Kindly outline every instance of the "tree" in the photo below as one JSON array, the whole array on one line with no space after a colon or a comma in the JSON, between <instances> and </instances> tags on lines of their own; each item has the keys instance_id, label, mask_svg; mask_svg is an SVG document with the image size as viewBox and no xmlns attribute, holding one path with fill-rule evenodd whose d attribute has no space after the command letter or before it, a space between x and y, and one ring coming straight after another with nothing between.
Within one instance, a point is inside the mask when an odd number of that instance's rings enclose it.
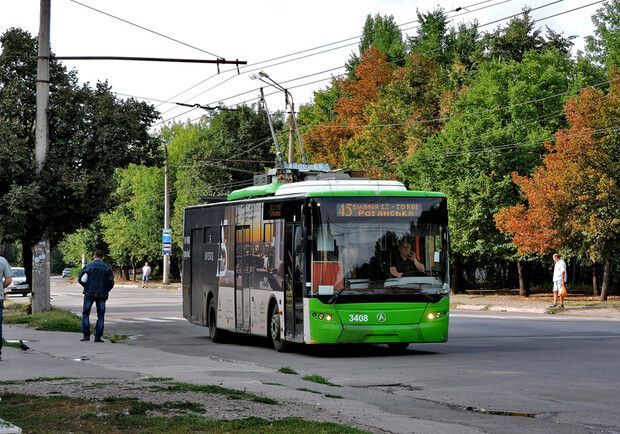
<instances>
[{"instance_id":1,"label":"tree","mask_svg":"<svg viewBox=\"0 0 620 434\"><path fill-rule=\"evenodd\" d=\"M526 52L522 62L501 63L496 61L483 64L477 77L470 86L453 105L453 114L440 133L431 138L405 161L399 170L411 187L442 191L448 195L452 247L455 252L480 264L488 264L517 259L510 238L499 232L495 226L494 216L501 207L518 204L520 199L511 177L513 171L523 174L531 173L540 163L545 150L543 140L549 139L557 128L565 125L561 111L565 97L558 95L570 89L573 65L567 56L551 49L542 53Z\"/></svg>"},{"instance_id":2,"label":"tree","mask_svg":"<svg viewBox=\"0 0 620 434\"><path fill-rule=\"evenodd\" d=\"M416 53L445 65L452 62L453 60L448 52L449 43L448 38L449 31L448 22L448 18L444 10L439 8L427 13L421 13L417 10L417 20L419 24L416 35L409 38L408 42L410 53Z\"/></svg>"},{"instance_id":3,"label":"tree","mask_svg":"<svg viewBox=\"0 0 620 434\"><path fill-rule=\"evenodd\" d=\"M600 64L610 68L615 65L616 67L620 66L620 0L607 0L591 19L595 25L594 34L586 37L586 45L587 51L592 59Z\"/></svg>"},{"instance_id":4,"label":"tree","mask_svg":"<svg viewBox=\"0 0 620 434\"><path fill-rule=\"evenodd\" d=\"M103 212L110 208L110 196L116 187L112 174L117 167L125 167L132 162L154 164L160 161L159 140L149 134L149 128L159 115L152 106L132 99L122 100L115 96L107 83L99 83L93 87L87 84L79 85L76 71L68 71L58 62L52 59L50 68L51 86L49 115L50 119L50 148L41 175L35 175L34 149L35 145L36 40L26 32L18 29L10 29L0 37L1 50L0 57L0 161L5 162L0 178L0 223L5 238L22 240L27 271L30 276L29 262L31 246L45 234L56 241L80 227L87 227Z\"/></svg>"},{"instance_id":5,"label":"tree","mask_svg":"<svg viewBox=\"0 0 620 434\"><path fill-rule=\"evenodd\" d=\"M94 251L103 247L103 241L101 235L101 224L97 221L88 227L79 229L73 233L67 235L59 244L59 248L65 262L72 265L74 267L87 261L87 259Z\"/></svg>"},{"instance_id":6,"label":"tree","mask_svg":"<svg viewBox=\"0 0 620 434\"><path fill-rule=\"evenodd\" d=\"M354 137L369 120L366 109L369 104L378 100L382 88L393 80L396 65L386 62L386 56L378 49L372 46L362 54L362 59L355 69L356 79L345 79L338 81L341 96L339 97L334 109L336 117L331 121L314 126L304 134L304 142L311 155L320 156L321 162L326 162L335 167L341 166L343 160L341 145Z\"/></svg>"},{"instance_id":7,"label":"tree","mask_svg":"<svg viewBox=\"0 0 620 434\"><path fill-rule=\"evenodd\" d=\"M406 49L401 30L395 22L393 16L383 16L378 14L373 18L369 13L364 24L359 46L359 53L363 53L373 46L380 51L386 56L387 61L399 66L404 66L406 55ZM353 54L349 60L345 65L350 78L354 78L357 65L361 62L357 54Z\"/></svg>"},{"instance_id":8,"label":"tree","mask_svg":"<svg viewBox=\"0 0 620 434\"><path fill-rule=\"evenodd\" d=\"M163 221L163 169L155 167L148 167L132 164L125 169L117 170L118 186L116 193L116 200L120 203L112 212L101 215L101 221L103 237L109 247L111 257L119 266L133 269L133 278L136 279L136 267L138 263L147 260L154 262L161 260L161 229Z\"/></svg>"},{"instance_id":9,"label":"tree","mask_svg":"<svg viewBox=\"0 0 620 434\"><path fill-rule=\"evenodd\" d=\"M558 131L555 135L555 145L548 144L549 153L544 159L543 164L530 176L513 175L514 181L520 188L526 203L504 208L497 214L496 219L499 228L509 234L521 253L548 253L562 246L567 252L585 258L594 264L600 263L604 265L601 300L605 301L608 294L613 261L620 247L620 166L620 134L617 128L620 122L620 75L615 69L612 73L612 84L608 93L590 88L582 90L579 96L566 102L565 112L571 127Z\"/></svg>"}]
</instances>

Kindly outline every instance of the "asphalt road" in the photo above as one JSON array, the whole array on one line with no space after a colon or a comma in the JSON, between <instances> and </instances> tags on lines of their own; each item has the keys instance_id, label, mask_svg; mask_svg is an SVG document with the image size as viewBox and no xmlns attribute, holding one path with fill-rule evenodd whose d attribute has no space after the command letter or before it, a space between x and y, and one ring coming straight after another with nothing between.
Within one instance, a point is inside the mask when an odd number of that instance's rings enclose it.
<instances>
[{"instance_id":1,"label":"asphalt road","mask_svg":"<svg viewBox=\"0 0 620 434\"><path fill-rule=\"evenodd\" d=\"M144 289L118 286L114 289L107 306L106 333L120 333L138 336L132 345L150 347L177 354L211 357L244 362L274 368L289 366L303 374L316 373L330 378L332 382L345 386L338 391L346 398L367 402L387 412L436 421L455 423L489 432L620 432L620 322L533 316L466 314L453 313L451 317L449 342L442 344L412 344L403 355L391 355L384 346L299 347L292 353L276 353L265 339L240 337L228 344L213 344L208 338L207 329L189 324L182 317L180 291ZM53 303L79 312L82 300L80 287L54 279L52 285Z\"/></svg>"}]
</instances>

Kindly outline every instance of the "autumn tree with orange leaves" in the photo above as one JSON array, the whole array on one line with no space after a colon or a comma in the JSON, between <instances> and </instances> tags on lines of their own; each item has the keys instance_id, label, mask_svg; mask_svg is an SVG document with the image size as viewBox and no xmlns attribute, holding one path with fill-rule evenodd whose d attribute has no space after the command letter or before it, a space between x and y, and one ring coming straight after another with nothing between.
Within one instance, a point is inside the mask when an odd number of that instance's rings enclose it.
<instances>
[{"instance_id":1,"label":"autumn tree with orange leaves","mask_svg":"<svg viewBox=\"0 0 620 434\"><path fill-rule=\"evenodd\" d=\"M378 100L380 89L393 79L393 73L398 67L388 61L386 55L376 47L372 46L362 54L360 63L355 67L355 79L347 78L335 82L339 88L341 95L336 104L334 109L336 116L334 120L314 126L303 137L304 143L310 154L317 157L322 162L327 162L334 167L340 166L343 161L340 147L358 133L362 127L368 123L368 115L365 110L368 105Z\"/></svg>"},{"instance_id":2,"label":"autumn tree with orange leaves","mask_svg":"<svg viewBox=\"0 0 620 434\"><path fill-rule=\"evenodd\" d=\"M611 87L607 93L591 88L583 89L579 96L567 101L564 111L570 127L556 132L554 145L548 144L549 154L544 158L543 165L536 170L532 176L519 176L513 173L513 180L520 188L526 203L502 209L496 216L496 224L500 230L511 235L520 254L546 254L561 248L570 255L585 259L594 265L602 264L604 270L600 297L603 302L607 299L613 262L620 246L620 73L614 69L611 74Z\"/></svg>"}]
</instances>

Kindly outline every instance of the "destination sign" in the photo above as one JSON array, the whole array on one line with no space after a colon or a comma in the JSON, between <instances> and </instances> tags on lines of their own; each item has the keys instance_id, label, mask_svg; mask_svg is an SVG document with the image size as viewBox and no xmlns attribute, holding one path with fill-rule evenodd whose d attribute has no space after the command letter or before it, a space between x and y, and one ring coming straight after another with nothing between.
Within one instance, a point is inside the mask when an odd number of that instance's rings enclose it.
<instances>
[{"instance_id":1,"label":"destination sign","mask_svg":"<svg viewBox=\"0 0 620 434\"><path fill-rule=\"evenodd\" d=\"M336 209L338 217L374 217L378 218L385 217L418 217L420 214L420 204L414 203L337 203Z\"/></svg>"}]
</instances>

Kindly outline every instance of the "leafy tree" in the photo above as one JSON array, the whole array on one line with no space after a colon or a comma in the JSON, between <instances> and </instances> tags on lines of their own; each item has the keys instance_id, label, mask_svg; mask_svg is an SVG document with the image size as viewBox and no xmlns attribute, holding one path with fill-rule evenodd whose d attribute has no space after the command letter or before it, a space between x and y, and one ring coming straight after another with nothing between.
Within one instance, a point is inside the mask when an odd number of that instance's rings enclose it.
<instances>
[{"instance_id":1,"label":"leafy tree","mask_svg":"<svg viewBox=\"0 0 620 434\"><path fill-rule=\"evenodd\" d=\"M620 0L608 0L602 4L602 6L592 18L595 27L593 35L586 37L586 44L587 50L593 60L609 68L613 66L620 66Z\"/></svg>"},{"instance_id":2,"label":"leafy tree","mask_svg":"<svg viewBox=\"0 0 620 434\"><path fill-rule=\"evenodd\" d=\"M103 233L103 237L109 247L111 257L119 266L132 267L134 280L136 275L135 271L137 264L145 260L156 262L161 260L161 231L163 220L163 172L161 168L153 167L148 167L132 164L125 169L117 170L118 186L116 193L119 204L113 211L101 216L101 222Z\"/></svg>"},{"instance_id":3,"label":"leafy tree","mask_svg":"<svg viewBox=\"0 0 620 434\"><path fill-rule=\"evenodd\" d=\"M446 64L452 61L448 52L449 42L448 34L449 35L448 17L443 9L439 8L430 12L424 13L416 12L419 25L417 29L417 34L409 38L408 42L410 53L417 53L427 58L432 59L441 64Z\"/></svg>"},{"instance_id":4,"label":"leafy tree","mask_svg":"<svg viewBox=\"0 0 620 434\"><path fill-rule=\"evenodd\" d=\"M601 298L604 302L607 298L613 261L620 247L620 159L618 152L620 145L620 134L617 129L620 122L620 81L613 81L609 93L589 88L582 90L580 96L568 101L564 108L571 127L557 132L555 136L555 145L548 144L550 153L545 157L543 164L530 176L513 175L515 183L520 187L526 203L504 208L496 216L498 227L511 236L513 241L521 253L546 253L563 246L568 252L586 258L592 263L604 263L604 271ZM614 70L613 77L620 79L620 75Z\"/></svg>"},{"instance_id":5,"label":"leafy tree","mask_svg":"<svg viewBox=\"0 0 620 434\"><path fill-rule=\"evenodd\" d=\"M341 94L334 109L336 116L333 120L310 128L304 135L303 141L311 156L320 156L320 161L328 163L337 168L343 161L341 150L341 145L354 137L369 120L369 116L365 111L368 105L378 100L381 89L393 79L394 72L398 67L386 61L386 55L373 46L362 54L361 61L355 70L356 80L348 78L338 82Z\"/></svg>"},{"instance_id":6,"label":"leafy tree","mask_svg":"<svg viewBox=\"0 0 620 434\"><path fill-rule=\"evenodd\" d=\"M152 106L131 99L122 101L114 95L107 83L99 83L93 87L87 84L79 85L76 71L68 71L58 62L52 59L50 67L51 88L49 113L50 123L50 148L41 175L35 175L34 149L35 145L36 40L26 32L18 29L10 29L0 37L1 50L0 57L0 160L5 163L0 175L0 219L1 236L10 239L21 239L27 250L46 233L54 241L80 227L86 227L111 206L109 198L115 188L114 169L135 162L154 164L160 161L159 141L147 131L159 115ZM32 257L28 251L23 257Z\"/></svg>"},{"instance_id":7,"label":"leafy tree","mask_svg":"<svg viewBox=\"0 0 620 434\"><path fill-rule=\"evenodd\" d=\"M400 171L411 187L444 191L448 196L452 246L456 253L483 263L514 258L515 250L509 238L495 228L494 216L502 206L519 203L519 196L510 176L515 171L524 175L533 171L540 163L544 148L542 141L550 138L556 129L564 125L561 109L565 98L556 95L570 89L573 66L568 57L556 51L546 51L542 53L526 52L522 62L501 63L496 61L482 65L478 77L454 104L454 113L440 133L430 139L401 166Z\"/></svg>"},{"instance_id":8,"label":"leafy tree","mask_svg":"<svg viewBox=\"0 0 620 434\"><path fill-rule=\"evenodd\" d=\"M386 55L386 60L400 66L404 66L406 55L406 49L401 30L395 22L393 16L383 16L378 14L373 17L369 14L366 19L363 29L359 47L359 53L363 53L373 46ZM360 63L360 57L354 53L346 64L347 71L350 78L354 78L357 65Z\"/></svg>"},{"instance_id":9,"label":"leafy tree","mask_svg":"<svg viewBox=\"0 0 620 434\"><path fill-rule=\"evenodd\" d=\"M66 236L58 245L60 251L65 262L75 267L83 261L87 261L90 256L94 251L103 247L103 241L101 235L101 226L97 220L87 228L82 228Z\"/></svg>"}]
</instances>

